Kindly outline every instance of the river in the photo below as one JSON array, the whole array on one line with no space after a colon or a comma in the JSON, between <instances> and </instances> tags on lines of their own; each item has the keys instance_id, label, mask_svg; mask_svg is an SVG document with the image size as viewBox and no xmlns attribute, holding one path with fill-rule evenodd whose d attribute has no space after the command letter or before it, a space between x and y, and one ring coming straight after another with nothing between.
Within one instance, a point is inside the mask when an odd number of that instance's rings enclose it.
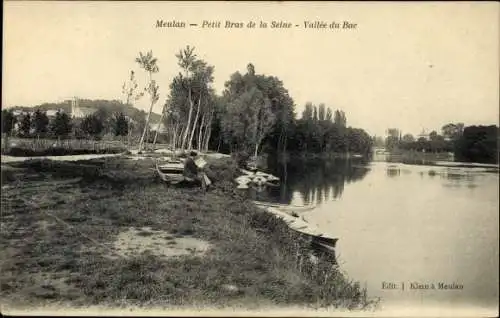
<instances>
[{"instance_id":1,"label":"river","mask_svg":"<svg viewBox=\"0 0 500 318\"><path fill-rule=\"evenodd\" d=\"M422 310L453 308L492 310L498 311L499 260L499 173L487 172L483 169L439 167L388 163L338 160L312 161L270 165L270 172L279 176L283 182L280 187L249 191L249 195L258 200L299 205L314 205L315 209L302 214L308 222L316 225L323 231L338 238L336 253L341 269L351 278L367 288L368 297L381 298L381 308L410 308ZM439 289L441 282L455 289Z\"/></svg>"}]
</instances>

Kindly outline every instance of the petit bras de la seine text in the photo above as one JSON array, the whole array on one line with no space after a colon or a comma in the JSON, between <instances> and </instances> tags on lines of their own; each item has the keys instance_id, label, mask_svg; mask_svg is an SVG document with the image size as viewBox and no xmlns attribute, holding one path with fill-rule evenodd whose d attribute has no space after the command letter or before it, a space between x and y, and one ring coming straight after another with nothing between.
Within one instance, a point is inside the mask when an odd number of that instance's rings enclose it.
<instances>
[{"instance_id":1,"label":"petit bras de la seine text","mask_svg":"<svg viewBox=\"0 0 500 318\"><path fill-rule=\"evenodd\" d=\"M307 29L356 29L358 25L355 23L348 21L303 21L300 23L292 23L288 21L258 21L260 22L250 21L246 22L226 20L223 21L219 20L204 20L199 23L190 23L183 21L157 19L155 25L156 28L179 28L196 27L204 29L232 29L255 28L284 29L300 28Z\"/></svg>"},{"instance_id":2,"label":"petit bras de la seine text","mask_svg":"<svg viewBox=\"0 0 500 318\"><path fill-rule=\"evenodd\" d=\"M453 282L454 283L438 282L432 283L410 282L397 282L399 283L391 282L382 282L381 288L384 290L461 290L465 287L461 284Z\"/></svg>"}]
</instances>

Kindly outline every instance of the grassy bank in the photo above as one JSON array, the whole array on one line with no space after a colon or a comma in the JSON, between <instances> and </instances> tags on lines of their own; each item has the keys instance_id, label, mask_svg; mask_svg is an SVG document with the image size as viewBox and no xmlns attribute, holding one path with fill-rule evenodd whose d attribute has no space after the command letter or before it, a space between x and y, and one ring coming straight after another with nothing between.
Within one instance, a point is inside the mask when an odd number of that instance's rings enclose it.
<instances>
[{"instance_id":1,"label":"grassy bank","mask_svg":"<svg viewBox=\"0 0 500 318\"><path fill-rule=\"evenodd\" d=\"M80 155L85 154L110 154L123 152L127 149L127 145L125 142L117 140L112 141L79 139L65 139L61 140L49 139L25 138L15 138L9 137L2 141L1 154L20 157L47 156Z\"/></svg>"},{"instance_id":2,"label":"grassy bank","mask_svg":"<svg viewBox=\"0 0 500 318\"><path fill-rule=\"evenodd\" d=\"M438 161L453 161L454 157L452 153L444 152L425 152L410 150L394 150L385 158L389 162L399 162L411 164L419 164L430 163Z\"/></svg>"},{"instance_id":3,"label":"grassy bank","mask_svg":"<svg viewBox=\"0 0 500 318\"><path fill-rule=\"evenodd\" d=\"M60 147L55 147L42 150L35 150L24 148L12 147L7 150L2 152L3 155L7 155L17 157L27 157L50 156L60 156L75 155L98 154L115 154L125 152L127 148L115 147L117 148L97 149L71 149Z\"/></svg>"},{"instance_id":4,"label":"grassy bank","mask_svg":"<svg viewBox=\"0 0 500 318\"><path fill-rule=\"evenodd\" d=\"M35 305L61 303L70 303L73 307L95 304L115 306L123 304L145 306L253 306L279 304L314 306L330 305L351 308L363 308L369 305L363 290L344 276L329 258L320 258L316 264L309 256L309 244L287 228L286 224L259 210L236 191L230 180L238 173L236 165L229 159L221 159L209 163L209 175L214 181L214 188L205 194L198 188L183 189L168 187L154 178L153 160L128 161L119 157L81 162L30 161L2 166L2 216L1 246L2 258L0 283L2 302L20 305ZM208 243L211 248L205 253L165 258L148 251L132 252L127 257L119 256L113 243L120 234L131 228L149 227L149 231L139 232L146 237L154 232L164 233L165 239L173 242L181 238L191 238ZM158 245L171 243L158 241Z\"/></svg>"}]
</instances>

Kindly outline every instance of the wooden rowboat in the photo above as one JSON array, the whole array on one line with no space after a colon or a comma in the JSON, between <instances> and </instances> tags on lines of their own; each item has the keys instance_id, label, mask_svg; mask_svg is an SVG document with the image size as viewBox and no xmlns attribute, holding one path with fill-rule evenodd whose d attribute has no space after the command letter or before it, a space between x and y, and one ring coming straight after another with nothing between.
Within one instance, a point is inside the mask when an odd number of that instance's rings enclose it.
<instances>
[{"instance_id":1,"label":"wooden rowboat","mask_svg":"<svg viewBox=\"0 0 500 318\"><path fill-rule=\"evenodd\" d=\"M333 238L321 236L316 236L313 238L313 242L315 242L319 244L328 246L334 248L335 248L338 238Z\"/></svg>"},{"instance_id":2,"label":"wooden rowboat","mask_svg":"<svg viewBox=\"0 0 500 318\"><path fill-rule=\"evenodd\" d=\"M266 207L271 207L276 208L285 212L306 212L312 210L316 208L315 206L304 206L290 205L274 203L263 202L257 201L253 201L253 203L259 206Z\"/></svg>"},{"instance_id":3,"label":"wooden rowboat","mask_svg":"<svg viewBox=\"0 0 500 318\"><path fill-rule=\"evenodd\" d=\"M182 163L168 163L160 166L157 160L156 165L156 170L160 178L164 181L172 184L176 184L184 180L183 171L184 168Z\"/></svg>"},{"instance_id":4,"label":"wooden rowboat","mask_svg":"<svg viewBox=\"0 0 500 318\"><path fill-rule=\"evenodd\" d=\"M329 237L324 235L319 229L303 220L297 217L292 216L278 208L270 206L259 205L260 202L254 201L257 205L259 207L268 211L284 221L288 226L292 230L299 234L303 237L310 241L313 246L326 252L330 253L334 252L335 247L338 240L338 238Z\"/></svg>"}]
</instances>

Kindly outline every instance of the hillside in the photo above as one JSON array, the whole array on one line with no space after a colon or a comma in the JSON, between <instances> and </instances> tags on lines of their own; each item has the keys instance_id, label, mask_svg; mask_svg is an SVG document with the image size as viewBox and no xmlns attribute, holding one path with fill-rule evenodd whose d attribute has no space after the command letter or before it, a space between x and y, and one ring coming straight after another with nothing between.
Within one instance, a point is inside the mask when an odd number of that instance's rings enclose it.
<instances>
[{"instance_id":1,"label":"hillside","mask_svg":"<svg viewBox=\"0 0 500 318\"><path fill-rule=\"evenodd\" d=\"M88 108L103 109L110 113L122 112L131 117L134 118L141 116L145 117L147 113L130 105L124 105L121 101L115 100L101 100L79 99L79 106L83 108ZM13 110L32 111L36 109L39 109L43 111L63 109L65 112L70 113L71 111L71 105L70 100L65 100L67 101L56 103L45 103L29 107L30 106L16 106L12 108ZM159 122L161 115L156 113L151 113L151 122Z\"/></svg>"}]
</instances>

